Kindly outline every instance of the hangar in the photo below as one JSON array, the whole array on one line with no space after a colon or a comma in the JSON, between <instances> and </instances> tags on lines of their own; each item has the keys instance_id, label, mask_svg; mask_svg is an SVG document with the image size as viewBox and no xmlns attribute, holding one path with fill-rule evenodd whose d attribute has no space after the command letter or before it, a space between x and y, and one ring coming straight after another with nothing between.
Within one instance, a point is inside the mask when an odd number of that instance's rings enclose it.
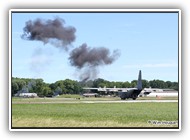
<instances>
[{"instance_id":1,"label":"hangar","mask_svg":"<svg viewBox=\"0 0 190 140\"><path fill-rule=\"evenodd\" d=\"M170 97L177 97L178 95L178 91L177 91L173 89L165 89L151 88L144 88L140 95L142 97L147 97L145 96L150 97L167 97L165 96Z\"/></svg>"}]
</instances>

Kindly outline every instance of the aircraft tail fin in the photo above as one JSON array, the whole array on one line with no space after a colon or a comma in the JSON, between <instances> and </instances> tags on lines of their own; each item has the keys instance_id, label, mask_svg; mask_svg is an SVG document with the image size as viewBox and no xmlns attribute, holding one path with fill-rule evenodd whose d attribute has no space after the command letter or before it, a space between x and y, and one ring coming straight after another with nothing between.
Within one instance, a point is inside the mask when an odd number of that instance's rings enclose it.
<instances>
[{"instance_id":1,"label":"aircraft tail fin","mask_svg":"<svg viewBox=\"0 0 190 140\"><path fill-rule=\"evenodd\" d=\"M139 72L137 84L137 88L138 90L142 90L142 80L141 69Z\"/></svg>"}]
</instances>

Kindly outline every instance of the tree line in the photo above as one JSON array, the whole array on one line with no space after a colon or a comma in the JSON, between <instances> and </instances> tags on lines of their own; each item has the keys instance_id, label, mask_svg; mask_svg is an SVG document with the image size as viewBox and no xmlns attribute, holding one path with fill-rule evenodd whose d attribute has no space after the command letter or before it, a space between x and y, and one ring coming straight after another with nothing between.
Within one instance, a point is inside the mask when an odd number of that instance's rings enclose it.
<instances>
[{"instance_id":1,"label":"tree line","mask_svg":"<svg viewBox=\"0 0 190 140\"><path fill-rule=\"evenodd\" d=\"M12 77L11 92L13 97L15 94L24 93L37 93L39 97L49 96L53 96L65 94L80 94L84 92L82 87L92 87L97 88L101 87L102 88L107 87L111 88L115 87L120 88L128 88L135 87L138 80L134 80L130 82L126 81L127 82L121 82L109 81L99 78L94 80L90 80L86 82L77 81L69 79L61 80L57 81L54 83L49 84L44 82L43 79L36 79L22 78ZM142 80L142 84L143 88L147 88L149 87L154 88L171 89L178 90L178 82L165 81L161 80L153 80L149 81L145 80Z\"/></svg>"},{"instance_id":2,"label":"tree line","mask_svg":"<svg viewBox=\"0 0 190 140\"><path fill-rule=\"evenodd\" d=\"M69 79L56 81L55 83L50 83L52 84L46 83L42 80L44 79L38 79L20 78L14 78L13 76L12 81L12 95L14 96L15 94L24 93L37 93L39 97L49 96L65 94L78 94L82 92L82 88L78 81L71 80Z\"/></svg>"}]
</instances>

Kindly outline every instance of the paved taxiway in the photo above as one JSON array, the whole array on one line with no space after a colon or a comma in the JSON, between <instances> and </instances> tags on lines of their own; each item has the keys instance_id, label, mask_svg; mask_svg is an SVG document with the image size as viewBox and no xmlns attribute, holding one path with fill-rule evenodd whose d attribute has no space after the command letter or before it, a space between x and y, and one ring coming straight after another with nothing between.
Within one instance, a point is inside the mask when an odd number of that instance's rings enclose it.
<instances>
[{"instance_id":1,"label":"paved taxiway","mask_svg":"<svg viewBox=\"0 0 190 140\"><path fill-rule=\"evenodd\" d=\"M135 103L150 102L178 102L178 100L121 100L119 101L81 101L81 103Z\"/></svg>"},{"instance_id":2,"label":"paved taxiway","mask_svg":"<svg viewBox=\"0 0 190 140\"><path fill-rule=\"evenodd\" d=\"M141 103L145 102L143 103L153 102L157 103L168 102L178 102L178 100L119 100L117 101L63 101L47 102L13 102L13 104L54 104L61 103L59 104L64 103Z\"/></svg>"}]
</instances>

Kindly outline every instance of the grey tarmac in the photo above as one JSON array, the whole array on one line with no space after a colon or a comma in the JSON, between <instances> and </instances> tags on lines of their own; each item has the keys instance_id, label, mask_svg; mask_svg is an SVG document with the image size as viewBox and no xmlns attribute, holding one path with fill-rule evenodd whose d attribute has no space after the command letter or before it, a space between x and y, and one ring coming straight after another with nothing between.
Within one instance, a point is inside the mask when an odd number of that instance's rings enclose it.
<instances>
[{"instance_id":1,"label":"grey tarmac","mask_svg":"<svg viewBox=\"0 0 190 140\"><path fill-rule=\"evenodd\" d=\"M178 102L178 100L120 100L118 101L63 101L47 102L13 102L13 104L57 104L61 103L59 104L64 103L88 103L86 104L91 103L147 103L151 102L160 103L164 103L169 102L167 103L174 102Z\"/></svg>"}]
</instances>

